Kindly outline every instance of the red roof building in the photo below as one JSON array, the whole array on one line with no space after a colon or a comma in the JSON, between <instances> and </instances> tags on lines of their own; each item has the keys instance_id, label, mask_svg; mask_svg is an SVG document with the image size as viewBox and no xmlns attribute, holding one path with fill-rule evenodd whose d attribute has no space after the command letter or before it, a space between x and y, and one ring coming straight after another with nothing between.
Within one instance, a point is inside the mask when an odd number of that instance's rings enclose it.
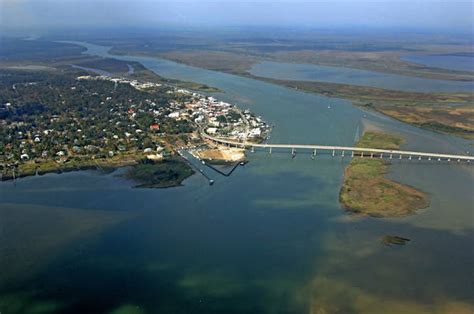
<instances>
[{"instance_id":1,"label":"red roof building","mask_svg":"<svg viewBox=\"0 0 474 314\"><path fill-rule=\"evenodd\" d=\"M152 123L154 124L151 124L149 128L151 129L149 130L158 130L160 129L160 125L156 123Z\"/></svg>"}]
</instances>

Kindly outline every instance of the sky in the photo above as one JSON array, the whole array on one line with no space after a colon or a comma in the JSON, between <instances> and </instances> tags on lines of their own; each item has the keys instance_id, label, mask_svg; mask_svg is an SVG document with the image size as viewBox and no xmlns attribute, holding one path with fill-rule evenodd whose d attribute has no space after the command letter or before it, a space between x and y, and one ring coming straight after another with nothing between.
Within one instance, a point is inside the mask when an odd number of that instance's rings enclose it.
<instances>
[{"instance_id":1,"label":"sky","mask_svg":"<svg viewBox=\"0 0 474 314\"><path fill-rule=\"evenodd\" d=\"M147 27L164 25L179 26L301 26L332 28L356 27L389 28L408 28L456 31L473 33L473 1L459 0L368 0L326 0L322 1L280 0L131 0L0 0L0 25L3 29L24 28L110 27L125 26Z\"/></svg>"}]
</instances>

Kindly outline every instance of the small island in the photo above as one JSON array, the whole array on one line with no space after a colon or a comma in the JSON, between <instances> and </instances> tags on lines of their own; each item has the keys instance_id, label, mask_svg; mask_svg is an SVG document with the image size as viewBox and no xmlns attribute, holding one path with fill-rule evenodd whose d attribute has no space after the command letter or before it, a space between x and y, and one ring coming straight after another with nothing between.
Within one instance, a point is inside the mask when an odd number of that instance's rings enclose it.
<instances>
[{"instance_id":1,"label":"small island","mask_svg":"<svg viewBox=\"0 0 474 314\"><path fill-rule=\"evenodd\" d=\"M356 157L350 163L345 171L343 184L340 191L340 202L349 212L374 217L401 217L414 214L417 210L428 207L429 203L428 196L423 192L410 186L399 183L388 179L384 177L388 170L389 162L385 160L377 158L364 158ZM366 132L356 145L359 147L389 149L398 149L404 140L400 137L378 132Z\"/></svg>"}]
</instances>

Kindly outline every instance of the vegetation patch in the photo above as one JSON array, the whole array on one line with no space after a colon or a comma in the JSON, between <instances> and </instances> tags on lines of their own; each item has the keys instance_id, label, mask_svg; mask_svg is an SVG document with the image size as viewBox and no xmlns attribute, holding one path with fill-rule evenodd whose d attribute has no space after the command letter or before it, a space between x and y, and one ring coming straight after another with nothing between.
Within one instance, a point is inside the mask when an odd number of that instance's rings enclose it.
<instances>
[{"instance_id":1,"label":"vegetation patch","mask_svg":"<svg viewBox=\"0 0 474 314\"><path fill-rule=\"evenodd\" d=\"M451 106L434 107L424 106L379 106L374 109L398 120L415 125L419 127L443 133L455 135L469 139L474 139L474 108L472 105L456 106Z\"/></svg>"},{"instance_id":2,"label":"vegetation patch","mask_svg":"<svg viewBox=\"0 0 474 314\"><path fill-rule=\"evenodd\" d=\"M386 235L384 236L383 236L381 241L382 243L383 244L387 246L398 245L406 245L410 240L410 239L398 236Z\"/></svg>"},{"instance_id":3,"label":"vegetation patch","mask_svg":"<svg viewBox=\"0 0 474 314\"><path fill-rule=\"evenodd\" d=\"M148 161L144 161L135 166L131 167L129 171L125 175L125 177L133 180L139 183L136 187L147 188L164 188L178 186L188 177L194 174L194 170L183 161L177 158L171 158L160 162Z\"/></svg>"},{"instance_id":4,"label":"vegetation patch","mask_svg":"<svg viewBox=\"0 0 474 314\"><path fill-rule=\"evenodd\" d=\"M384 177L390 164L386 161L381 159L361 158L355 157L346 169L344 175L344 181L340 193L340 201L347 210L354 213L376 217L399 217L411 215L419 209L427 207L429 203L427 195L423 192L412 187L395 182ZM395 149L402 143L402 139L396 136L374 132L366 132L359 142L357 146L370 148Z\"/></svg>"}]
</instances>

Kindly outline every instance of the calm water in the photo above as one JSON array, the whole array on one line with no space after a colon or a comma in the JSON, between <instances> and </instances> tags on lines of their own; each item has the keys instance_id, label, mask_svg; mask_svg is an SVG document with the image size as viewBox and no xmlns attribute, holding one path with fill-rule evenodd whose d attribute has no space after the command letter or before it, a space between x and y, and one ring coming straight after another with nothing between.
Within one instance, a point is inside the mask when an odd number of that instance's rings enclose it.
<instances>
[{"instance_id":1,"label":"calm water","mask_svg":"<svg viewBox=\"0 0 474 314\"><path fill-rule=\"evenodd\" d=\"M474 92L474 82L454 81L439 80L411 77L385 73L361 70L339 67L305 64L287 63L264 61L253 66L250 72L254 75L268 78L310 81L316 81L348 84L381 88L395 90L422 92Z\"/></svg>"},{"instance_id":2,"label":"calm water","mask_svg":"<svg viewBox=\"0 0 474 314\"><path fill-rule=\"evenodd\" d=\"M440 68L452 70L465 71L474 71L474 55L461 56L455 55L414 55L410 56L405 56L401 58L403 60L416 63L422 64L427 66Z\"/></svg>"},{"instance_id":3,"label":"calm water","mask_svg":"<svg viewBox=\"0 0 474 314\"><path fill-rule=\"evenodd\" d=\"M474 264L473 167L432 163L394 162L390 177L423 189L432 197L431 207L414 216L400 219L357 218L346 215L338 203L338 194L346 159L319 156L315 162L302 153L292 160L288 153L271 154L261 151L249 155L250 162L228 178L209 173L217 182L210 187L202 176L196 175L188 179L183 187L161 190L132 188L132 183L117 177L117 173L81 172L28 178L0 184L0 313L52 312L63 313L306 313L324 310L342 313L379 313L383 305L386 313L410 313L471 310L474 303L472 270ZM276 126L270 141L351 145L361 130L368 128L400 133L408 140L404 148L446 152L462 152L471 148L472 142L423 131L375 114L361 111L346 101L326 98L240 77L185 66L167 61L140 57L116 57L121 59L140 62L163 76L209 84L226 92L217 96L259 113ZM380 237L386 234L400 235L413 239L407 246L388 248L380 244ZM106 56L108 49L88 44L90 53Z\"/></svg>"}]
</instances>

